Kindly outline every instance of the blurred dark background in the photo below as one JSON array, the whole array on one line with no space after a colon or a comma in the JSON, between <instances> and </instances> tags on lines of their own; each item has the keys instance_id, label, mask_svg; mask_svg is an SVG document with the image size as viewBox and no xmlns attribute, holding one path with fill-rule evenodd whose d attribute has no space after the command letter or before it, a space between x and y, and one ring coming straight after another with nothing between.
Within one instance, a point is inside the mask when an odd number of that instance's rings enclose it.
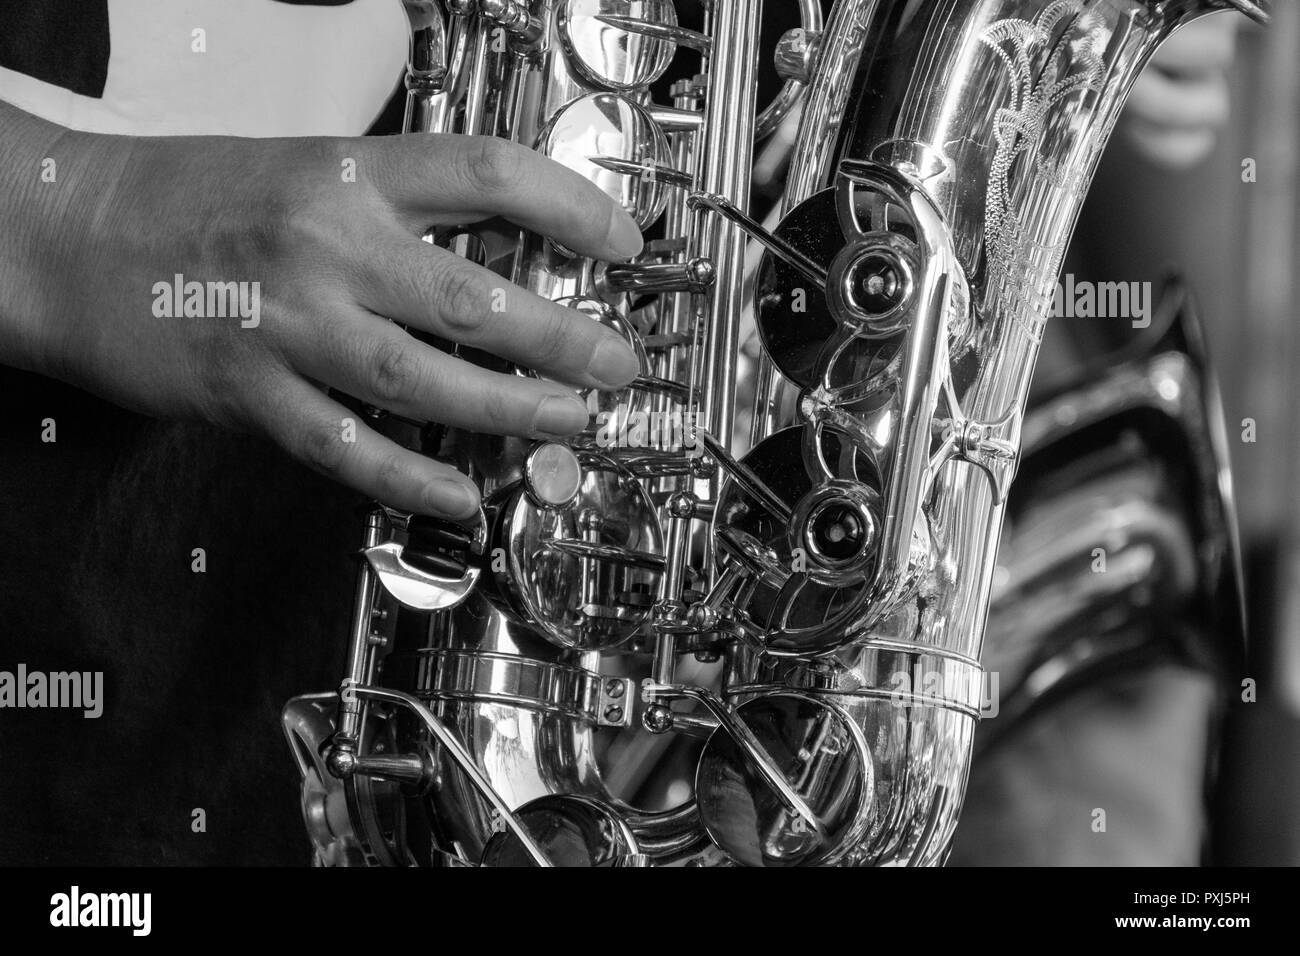
<instances>
[{"instance_id":1,"label":"blurred dark background","mask_svg":"<svg viewBox=\"0 0 1300 956\"><path fill-rule=\"evenodd\" d=\"M1230 716L1212 834L1215 860L1236 863L1300 863L1300 549L1300 518L1296 490L1300 475L1300 337L1297 304L1300 238L1300 192L1297 173L1300 142L1300 13L1295 2L1275 3L1275 23L1267 29L1251 26L1241 29L1233 77L1232 116L1211 157L1187 170L1173 173L1144 162L1122 135L1114 137L1094 186L1076 238L1097 274L1157 282L1170 266L1184 272L1193 286L1222 390L1245 562L1249 643L1247 671L1258 683L1258 702L1236 705ZM1255 182L1243 182L1243 161L1255 160ZM1242 441L1245 419L1254 420L1256 441Z\"/></svg>"}]
</instances>

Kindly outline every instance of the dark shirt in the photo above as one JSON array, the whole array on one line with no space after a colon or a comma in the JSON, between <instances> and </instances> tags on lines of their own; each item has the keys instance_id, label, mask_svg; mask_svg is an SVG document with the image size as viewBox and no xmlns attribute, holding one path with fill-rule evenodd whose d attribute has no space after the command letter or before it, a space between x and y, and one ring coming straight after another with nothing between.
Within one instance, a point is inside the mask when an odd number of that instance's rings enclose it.
<instances>
[{"instance_id":1,"label":"dark shirt","mask_svg":"<svg viewBox=\"0 0 1300 956\"><path fill-rule=\"evenodd\" d=\"M282 703L298 693L334 689L341 676L361 518L359 497L309 472L264 441L197 424L158 421L132 414L63 384L0 365L0 516L0 670L103 672L103 716L88 720L79 709L0 709L0 864L306 864L311 853L298 810L297 773L279 728ZM87 96L100 97L111 66L107 0L0 0L0 65ZM54 419L56 442L42 442L45 419ZM205 551L206 572L192 571L196 547ZM207 829L196 833L199 808Z\"/></svg>"},{"instance_id":2,"label":"dark shirt","mask_svg":"<svg viewBox=\"0 0 1300 956\"><path fill-rule=\"evenodd\" d=\"M295 693L332 689L340 679L354 572L349 555L360 544L359 498L302 468L264 441L200 425L152 420L129 413L61 384L2 368L0 386L9 409L0 419L0 509L6 526L0 544L0 670L104 672L103 716L88 720L79 709L0 709L0 864L306 863L309 850L297 807L296 773L279 729L278 710ZM43 420L55 419L57 442L42 442ZM205 551L206 572L192 571L196 547ZM193 832L196 808L204 809L206 832Z\"/></svg>"}]
</instances>

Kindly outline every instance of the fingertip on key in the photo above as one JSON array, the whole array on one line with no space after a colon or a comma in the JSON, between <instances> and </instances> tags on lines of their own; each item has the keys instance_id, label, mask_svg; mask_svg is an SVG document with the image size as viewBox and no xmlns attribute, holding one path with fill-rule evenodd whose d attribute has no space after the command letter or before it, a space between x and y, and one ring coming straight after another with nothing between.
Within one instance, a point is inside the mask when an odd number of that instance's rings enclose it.
<instances>
[{"instance_id":1,"label":"fingertip on key","mask_svg":"<svg viewBox=\"0 0 1300 956\"><path fill-rule=\"evenodd\" d=\"M423 497L430 514L457 520L466 520L477 512L479 501L478 492L466 483L455 479L437 478L429 482L425 489Z\"/></svg>"},{"instance_id":2,"label":"fingertip on key","mask_svg":"<svg viewBox=\"0 0 1300 956\"><path fill-rule=\"evenodd\" d=\"M589 423L589 413L586 405L575 395L550 395L542 399L534 416L532 427L532 434L537 437L548 438L564 438L582 431Z\"/></svg>"},{"instance_id":3,"label":"fingertip on key","mask_svg":"<svg viewBox=\"0 0 1300 956\"><path fill-rule=\"evenodd\" d=\"M597 346L587 369L589 375L606 389L616 389L627 385L641 372L639 359L633 349L626 342L612 334L606 334Z\"/></svg>"},{"instance_id":4,"label":"fingertip on key","mask_svg":"<svg viewBox=\"0 0 1300 956\"><path fill-rule=\"evenodd\" d=\"M643 236L635 221L618 205L611 205L610 220L606 240L610 248L622 259L630 259L640 254L643 248Z\"/></svg>"}]
</instances>

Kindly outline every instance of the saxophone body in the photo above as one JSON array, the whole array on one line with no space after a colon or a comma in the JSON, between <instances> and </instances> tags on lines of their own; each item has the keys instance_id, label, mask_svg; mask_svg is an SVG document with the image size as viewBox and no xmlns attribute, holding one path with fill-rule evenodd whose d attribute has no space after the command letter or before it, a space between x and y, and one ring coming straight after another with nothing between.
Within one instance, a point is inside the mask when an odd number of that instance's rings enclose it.
<instances>
[{"instance_id":1,"label":"saxophone body","mask_svg":"<svg viewBox=\"0 0 1300 956\"><path fill-rule=\"evenodd\" d=\"M623 334L643 358L642 374L623 392L589 394L593 426L572 442L527 443L387 421L393 435L466 468L484 488L481 520L465 529L376 506L367 520L344 678L339 691L297 697L284 708L284 728L303 778L302 807L317 863L335 865L932 865L944 862L955 830L988 681L980 665L1007 494L1018 463L1028 387L1064 253L1090 180L1131 85L1157 46L1185 21L1229 7L1264 16L1244 0L836 0L825 22L813 0L775 47L783 88L771 104L756 104L761 6L756 0L712 0L699 32L679 25L671 0L404 0L412 27L406 131L506 136L573 168L618 200L652 237L635 263L592 263L539 236L495 227L440 231L427 236ZM747 212L755 145L800 104L803 109L776 225L763 226ZM750 435L734 435L741 336L749 315L762 342ZM746 279L748 246L764 250L755 275ZM683 74L663 93L670 62Z\"/></svg>"}]
</instances>

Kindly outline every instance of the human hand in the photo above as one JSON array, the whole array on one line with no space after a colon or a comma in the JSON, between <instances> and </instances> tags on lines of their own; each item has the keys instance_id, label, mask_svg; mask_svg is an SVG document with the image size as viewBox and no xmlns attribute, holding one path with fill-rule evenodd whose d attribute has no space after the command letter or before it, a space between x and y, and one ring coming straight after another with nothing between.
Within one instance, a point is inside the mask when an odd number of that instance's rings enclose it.
<instances>
[{"instance_id":1,"label":"human hand","mask_svg":"<svg viewBox=\"0 0 1300 956\"><path fill-rule=\"evenodd\" d=\"M380 436L322 391L328 385L392 413L480 432L549 438L577 433L589 422L586 406L569 387L622 387L638 373L636 354L617 336L577 311L553 304L418 238L429 226L471 223L499 215L588 256L617 261L638 253L642 239L633 221L595 186L556 163L500 139L438 135L348 139L123 138L64 131L42 149L57 161L57 182L31 185L3 172L0 200L24 217L23 227L0 238L0 342L9 362L63 379L130 408L162 416L197 418L266 435L308 465L396 508L456 518L472 515L479 493L465 475ZM237 283L260 314L225 317L169 317L173 277L188 283ZM536 370L553 381L489 371L418 341L389 318ZM356 160L355 183L342 176L345 159ZM25 173L38 177L39 159Z\"/></svg>"}]
</instances>

